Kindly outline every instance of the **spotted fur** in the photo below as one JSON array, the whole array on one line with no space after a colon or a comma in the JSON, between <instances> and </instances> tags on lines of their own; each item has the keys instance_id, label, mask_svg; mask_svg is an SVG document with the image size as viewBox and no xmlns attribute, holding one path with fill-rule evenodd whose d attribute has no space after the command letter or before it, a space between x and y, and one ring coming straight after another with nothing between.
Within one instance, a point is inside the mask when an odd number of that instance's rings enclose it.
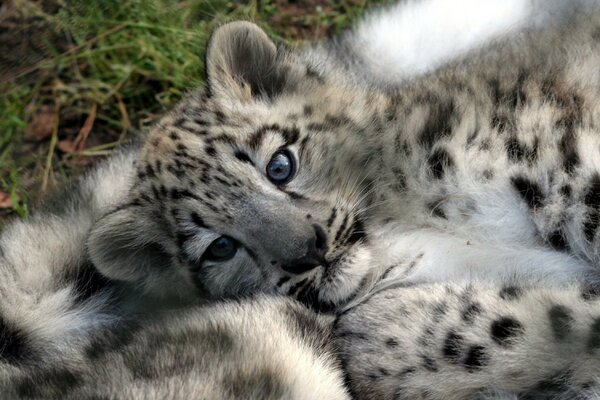
<instances>
[{"instance_id":1,"label":"spotted fur","mask_svg":"<svg viewBox=\"0 0 600 400\"><path fill-rule=\"evenodd\" d=\"M583 295L580 287L551 290L538 287L506 287L499 290L497 286L476 285L428 284L382 291L338 317L334 330L338 352L347 374L346 381L354 398L403 399L597 399L600 392L598 348L600 344L600 302ZM471 309L476 302L478 313L465 320L465 310ZM507 297L508 292L520 295Z\"/></svg>"}]
</instances>

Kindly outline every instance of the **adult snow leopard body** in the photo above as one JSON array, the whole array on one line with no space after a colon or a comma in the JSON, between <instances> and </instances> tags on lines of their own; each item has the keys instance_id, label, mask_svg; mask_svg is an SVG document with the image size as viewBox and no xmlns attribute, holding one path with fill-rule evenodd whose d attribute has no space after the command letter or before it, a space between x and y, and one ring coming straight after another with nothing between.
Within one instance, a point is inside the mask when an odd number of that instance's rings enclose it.
<instances>
[{"instance_id":1,"label":"adult snow leopard body","mask_svg":"<svg viewBox=\"0 0 600 400\"><path fill-rule=\"evenodd\" d=\"M101 202L73 202L63 215L13 226L3 237L7 281L19 283L23 293L10 288L3 324L6 393L37 397L87 394L98 372L89 363L91 356L109 354L99 365L130 377L137 388L139 364L123 365L119 358L129 345L140 359L139 347L151 342L167 352L191 345L169 332L162 337L144 340L156 327L141 327L131 342L120 337L106 343L91 332L134 306L120 307L111 303L139 288L158 301L236 296L265 291L291 295L320 308L335 308L356 296L371 281L381 280L367 304L380 312L391 303L372 301L391 285L406 285L421 281L495 281L495 294L509 281L563 285L584 279L593 285L595 213L594 155L584 152L581 143L593 142L594 113L595 13L573 20L579 24L522 34L515 43L503 43L419 80L392 89L362 84L355 75L348 82L318 58L279 51L257 27L245 23L224 26L213 37L208 57L209 93L194 93L154 129L142 148L118 157L107 167L126 171L115 193L100 194ZM503 371L504 364L489 361L496 354L536 355L528 347L506 350L455 340L453 362L459 361L456 377L478 383L455 391L458 399L488 389L535 390L532 380L477 381L472 372ZM81 250L86 228L78 235L72 253L54 255L59 262L53 267L45 243L41 248L41 265L49 279L34 279L30 250L19 244L19 234L43 234L53 226L80 220L84 216L94 227L88 244L92 265ZM379 379L352 364L356 342L347 347L343 338L365 336L351 322L363 305L347 310L335 326L341 353L345 353L350 386L357 396L375 391L362 379ZM564 288L553 295L580 311L557 313L560 328L580 320L580 336L593 345L597 329L593 322L594 305L573 303L580 290ZM448 396L446 387L423 389L414 366L388 385L390 395ZM291 345L302 348L319 322L300 316L302 330L286 325L293 338ZM501 337L529 337L522 321L513 318L510 325L500 323ZM422 356L425 347L399 347L423 362L417 366L433 373L435 359ZM492 324L508 320L492 318L506 299L482 296L478 303L489 306ZM169 377L159 372L148 376L170 394L179 393ZM549 316L548 335L553 333L551 303L540 301L538 316ZM472 341L489 339L483 322L468 336ZM532 138L521 125L532 114L538 125ZM493 221L502 212L514 225L503 231ZM202 358L191 358L187 371L207 370ZM408 302L430 285L397 294ZM452 284L434 298L451 304ZM262 375L245 387L272 388ZM232 305L228 315L236 322L246 314ZM104 388L112 394L119 393L120 379ZM564 157L563 170L552 170L556 156ZM77 291L74 282L89 290L89 281L97 282L97 290ZM411 325L415 328L439 311L433 310ZM561 253L546 248L545 242L570 249ZM554 364L546 363L537 371L547 377ZM519 61L499 71L498 60ZM204 336L184 326L184 337ZM570 43L574 47L555 49L552 43ZM483 164L474 169L464 163L467 159ZM88 182L112 184L110 172L104 180ZM595 371L593 357L584 373ZM551 55L547 64L539 62L541 55ZM432 186L425 192L419 189L423 181ZM284 390L266 391L281 398ZM315 362L328 369L327 359ZM449 250L458 258L444 259ZM547 289L536 289L549 300ZM546 342L558 350L562 343ZM149 387L147 395L162 393ZM531 269L532 260L544 265ZM348 167L358 172L349 178ZM533 327L545 328L541 319ZM96 265L105 277L95 275ZM483 285L476 293L488 293ZM477 314L487 315L483 306Z\"/></svg>"}]
</instances>

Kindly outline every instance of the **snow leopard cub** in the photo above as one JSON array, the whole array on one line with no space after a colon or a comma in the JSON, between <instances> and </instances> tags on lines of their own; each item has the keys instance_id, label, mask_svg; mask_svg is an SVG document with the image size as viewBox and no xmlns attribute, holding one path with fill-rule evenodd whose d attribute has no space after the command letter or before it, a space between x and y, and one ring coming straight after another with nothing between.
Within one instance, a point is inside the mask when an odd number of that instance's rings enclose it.
<instances>
[{"instance_id":1,"label":"snow leopard cub","mask_svg":"<svg viewBox=\"0 0 600 400\"><path fill-rule=\"evenodd\" d=\"M124 204L98 221L87 243L92 261L108 278L130 282L155 295L189 298L235 296L261 291L290 295L324 310L347 302L380 277L408 281L526 281L560 285L585 279L592 282L599 259L597 234L600 177L594 148L600 145L597 135L598 78L597 13L590 13L574 22L522 33L419 79L383 88L340 76L321 66L321 60L277 47L257 26L242 21L218 28L209 44L207 60L208 88L191 94L153 128L136 162L137 174Z\"/></svg>"}]
</instances>

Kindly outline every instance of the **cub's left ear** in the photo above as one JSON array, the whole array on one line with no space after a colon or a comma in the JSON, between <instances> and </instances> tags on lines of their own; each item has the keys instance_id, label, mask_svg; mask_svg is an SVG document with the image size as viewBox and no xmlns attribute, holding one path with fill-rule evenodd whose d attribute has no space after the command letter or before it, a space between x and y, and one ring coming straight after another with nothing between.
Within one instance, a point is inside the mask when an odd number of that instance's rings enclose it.
<instances>
[{"instance_id":1,"label":"cub's left ear","mask_svg":"<svg viewBox=\"0 0 600 400\"><path fill-rule=\"evenodd\" d=\"M288 82L289 67L285 67L285 56L269 38L261 28L251 22L239 21L223 25L216 30L209 41L206 58L207 77L210 90L212 94L242 101L248 101L254 98L271 98L281 92Z\"/></svg>"}]
</instances>

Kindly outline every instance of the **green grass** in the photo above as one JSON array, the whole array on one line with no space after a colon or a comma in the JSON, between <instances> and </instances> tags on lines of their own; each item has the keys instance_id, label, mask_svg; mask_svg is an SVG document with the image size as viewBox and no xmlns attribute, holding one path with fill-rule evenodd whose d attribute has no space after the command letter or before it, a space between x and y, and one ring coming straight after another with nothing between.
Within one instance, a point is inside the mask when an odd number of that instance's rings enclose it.
<instances>
[{"instance_id":1,"label":"green grass","mask_svg":"<svg viewBox=\"0 0 600 400\"><path fill-rule=\"evenodd\" d=\"M19 27L12 36L14 43L0 43L0 51L25 52L14 57L29 61L10 65L0 77L0 191L10 196L13 205L3 207L3 215L26 216L32 204L49 190L83 171L97 160L107 155L115 146L142 131L168 109L188 90L202 83L204 50L208 38L215 26L226 21L241 19L254 20L277 39L292 44L336 33L349 26L369 5L386 1L347 0L343 1L317 0L298 2L284 0L239 2L214 0L104 0L98 1L76 0L13 0L12 19ZM25 133L43 110L57 117L44 125L43 134L37 141L25 140ZM83 127L87 119L93 126L83 146L74 152L64 152L65 146L86 137ZM35 55L31 57L21 44L34 41Z\"/></svg>"}]
</instances>

